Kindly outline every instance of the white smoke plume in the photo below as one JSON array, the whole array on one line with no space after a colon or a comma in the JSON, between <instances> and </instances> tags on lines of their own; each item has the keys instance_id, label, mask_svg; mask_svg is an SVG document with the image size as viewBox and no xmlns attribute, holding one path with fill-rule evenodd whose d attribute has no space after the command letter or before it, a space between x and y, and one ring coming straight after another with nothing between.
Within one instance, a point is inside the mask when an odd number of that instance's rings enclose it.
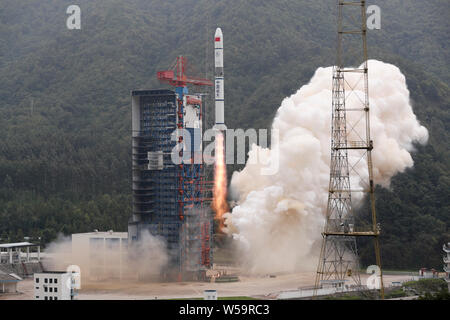
<instances>
[{"instance_id":1,"label":"white smoke plume","mask_svg":"<svg viewBox=\"0 0 450 320\"><path fill-rule=\"evenodd\" d=\"M143 233L141 239L137 242L129 246L123 242L121 248L118 242L103 242L103 240L96 243L92 243L85 237L76 239L59 235L57 239L48 245L43 254L43 261L44 270L57 271L64 271L70 266L74 265L79 267L81 272L81 280L82 286L88 284L92 287L92 285L99 281L113 283L121 280L158 280L161 270L167 266L169 259L168 251L163 240L148 233ZM101 234L97 238L102 239Z\"/></svg>"},{"instance_id":2,"label":"white smoke plume","mask_svg":"<svg viewBox=\"0 0 450 320\"><path fill-rule=\"evenodd\" d=\"M279 141L272 141L272 149L264 149L253 144L246 167L242 171L233 173L231 184L231 193L237 200L237 206L225 215L228 231L240 244L243 261L251 274L313 270L317 266L319 251L318 246L325 219L330 167L331 90L332 67L317 69L309 84L302 86L296 93L282 101L272 125L273 129L279 130ZM388 187L392 176L414 165L410 152L414 143L426 144L428 138L428 130L419 124L413 112L404 75L395 65L369 59L369 83L371 138L374 142L372 156L375 183ZM349 88L354 86L355 90L346 100L346 108L361 107L359 100L363 98L363 82L359 74L345 73L346 89L350 93ZM358 122L361 112L348 111L347 115L349 140L358 140L356 132L364 131L364 119ZM256 159L259 154L260 163L267 163L275 151L279 154L279 171L272 176L262 176L260 172L261 166ZM367 176L367 164L364 157L355 167L362 177ZM364 187L359 176L351 175L351 187ZM356 163L361 154L349 153L349 163ZM354 204L361 199L353 199Z\"/></svg>"}]
</instances>

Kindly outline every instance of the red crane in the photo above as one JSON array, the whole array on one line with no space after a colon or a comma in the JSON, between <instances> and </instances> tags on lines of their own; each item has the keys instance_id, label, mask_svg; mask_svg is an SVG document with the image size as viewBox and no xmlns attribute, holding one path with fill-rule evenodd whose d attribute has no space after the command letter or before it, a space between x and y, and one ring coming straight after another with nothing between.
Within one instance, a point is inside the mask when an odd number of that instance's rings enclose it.
<instances>
[{"instance_id":1,"label":"red crane","mask_svg":"<svg viewBox=\"0 0 450 320\"><path fill-rule=\"evenodd\" d=\"M213 86L213 82L209 80L190 76L186 75L185 71L187 66L187 58L183 57L184 56L180 56L176 58L176 62L172 65L171 70L163 71L158 71L157 76L158 80L164 83L167 83L176 87L185 87L189 84L197 85L202 86Z\"/></svg>"}]
</instances>

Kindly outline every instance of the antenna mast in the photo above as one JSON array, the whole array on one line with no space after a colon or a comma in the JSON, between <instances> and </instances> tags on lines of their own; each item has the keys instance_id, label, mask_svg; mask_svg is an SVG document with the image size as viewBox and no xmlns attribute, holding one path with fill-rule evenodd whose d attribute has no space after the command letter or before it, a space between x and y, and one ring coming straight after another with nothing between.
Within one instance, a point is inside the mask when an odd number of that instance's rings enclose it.
<instances>
[{"instance_id":1,"label":"antenna mast","mask_svg":"<svg viewBox=\"0 0 450 320\"><path fill-rule=\"evenodd\" d=\"M343 289L346 278L352 278L358 289L362 289L356 241L357 237L370 237L374 240L376 263L379 269L380 291L381 298L384 299L384 292L379 244L380 231L376 218L372 161L371 153L373 148L373 142L370 135L369 100L368 87L368 72L366 32L366 14L365 1L348 1L338 0L338 33L336 65L333 67L332 94L331 153L329 191L326 218L326 224L322 234L323 238L319 262L316 275L314 296L318 295L317 290L327 283ZM352 197L362 200L366 192L370 203L369 208L371 219L371 225L365 226L355 225L355 214L352 202ZM363 158L368 166L361 166ZM358 179L359 183L351 183L354 178ZM347 112L356 113L347 118ZM351 104L352 108L345 108ZM358 188L354 187L359 184Z\"/></svg>"}]
</instances>

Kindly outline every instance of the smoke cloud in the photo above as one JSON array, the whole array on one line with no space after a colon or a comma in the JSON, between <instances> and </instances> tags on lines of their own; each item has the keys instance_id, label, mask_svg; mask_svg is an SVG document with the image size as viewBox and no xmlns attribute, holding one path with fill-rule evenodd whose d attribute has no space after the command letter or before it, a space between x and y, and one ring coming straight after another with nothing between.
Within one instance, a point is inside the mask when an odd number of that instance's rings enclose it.
<instances>
[{"instance_id":1,"label":"smoke cloud","mask_svg":"<svg viewBox=\"0 0 450 320\"><path fill-rule=\"evenodd\" d=\"M162 239L153 236L149 233L142 233L141 239L129 247L126 242L119 243L119 241L103 241L102 234L98 236L99 241L93 242L85 237L77 238L76 234L72 237L65 237L60 234L55 242L50 243L43 254L43 265L45 270L66 271L68 266L75 265L79 267L81 272L81 281L82 285L88 284L92 285L99 281L115 282L126 279L129 280L158 280L160 275L161 270L167 266L169 261L169 255L165 243Z\"/></svg>"},{"instance_id":2,"label":"smoke cloud","mask_svg":"<svg viewBox=\"0 0 450 320\"><path fill-rule=\"evenodd\" d=\"M330 167L331 89L332 67L317 69L309 84L303 86L293 95L283 100L271 127L279 132L279 141L272 141L272 150L253 145L246 166L242 171L233 173L230 192L237 202L231 213L225 214L227 230L239 244L244 265L250 273L288 272L312 270L316 269L319 252L318 246L325 220ZM369 81L371 138L374 142L372 157L375 183L389 188L391 177L414 165L410 152L414 150L414 143L426 144L428 137L428 130L420 125L413 112L404 75L395 65L369 59ZM346 109L361 107L364 82L360 74L345 74L347 92L354 90L346 99ZM360 175L351 175L352 188L364 188L363 181L367 174L367 164L358 152L349 152L349 163L357 163L354 168ZM348 111L348 140L358 140L358 132L364 132L365 119L359 119L362 113ZM257 163L266 163L278 150L280 168L275 175L265 176L260 174L262 165ZM354 205L362 199L353 198Z\"/></svg>"}]
</instances>

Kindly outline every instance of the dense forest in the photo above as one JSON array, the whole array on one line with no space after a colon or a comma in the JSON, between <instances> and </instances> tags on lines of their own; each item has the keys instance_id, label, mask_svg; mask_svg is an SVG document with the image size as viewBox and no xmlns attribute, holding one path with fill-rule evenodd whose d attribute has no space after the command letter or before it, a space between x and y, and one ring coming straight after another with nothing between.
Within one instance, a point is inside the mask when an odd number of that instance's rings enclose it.
<instances>
[{"instance_id":1,"label":"dense forest","mask_svg":"<svg viewBox=\"0 0 450 320\"><path fill-rule=\"evenodd\" d=\"M0 7L0 242L21 240L25 237L40 238L44 244L52 241L60 233L67 234L94 230L125 230L131 207L131 138L130 90L162 87L156 80L155 71L167 69L177 55L185 54L200 76L212 77L212 36L217 25L224 30L227 49L225 53L227 82L226 87L227 106L225 115L229 128L268 128L283 98L293 93L309 80L318 67L333 65L334 59L336 20L335 1L253 0L152 0L121 0L76 1L81 9L81 30L67 30L66 25L66 10L72 1L50 0L2 0ZM441 252L443 243L450 240L449 111L450 101L449 26L450 8L445 0L422 1L374 0L367 3L381 6L382 28L368 32L369 56L397 65L405 75L416 115L431 133L428 145L418 147L413 154L415 166L394 178L390 189L377 188L377 210L382 227L381 247L384 267L392 268L442 267ZM362 242L359 249L364 263L370 263L372 244Z\"/></svg>"}]
</instances>

